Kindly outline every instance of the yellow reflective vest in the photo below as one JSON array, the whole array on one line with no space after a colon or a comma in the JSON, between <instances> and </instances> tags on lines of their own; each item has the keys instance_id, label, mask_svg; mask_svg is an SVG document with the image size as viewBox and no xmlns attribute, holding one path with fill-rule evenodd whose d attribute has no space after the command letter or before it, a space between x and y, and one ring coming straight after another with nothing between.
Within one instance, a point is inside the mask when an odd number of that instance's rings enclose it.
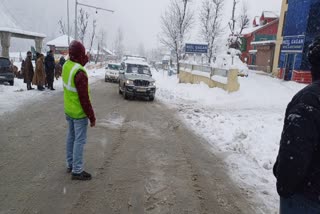
<instances>
[{"instance_id":1,"label":"yellow reflective vest","mask_svg":"<svg viewBox=\"0 0 320 214\"><path fill-rule=\"evenodd\" d=\"M62 76L64 92L64 106L65 114L74 119L81 119L87 117L81 105L78 93L76 88L75 81L75 77L77 73L79 70L83 71L86 75L88 77L87 73L84 67L79 64L74 62L70 60L67 60L63 66ZM89 98L90 96L90 91L89 86L88 84L88 88Z\"/></svg>"}]
</instances>

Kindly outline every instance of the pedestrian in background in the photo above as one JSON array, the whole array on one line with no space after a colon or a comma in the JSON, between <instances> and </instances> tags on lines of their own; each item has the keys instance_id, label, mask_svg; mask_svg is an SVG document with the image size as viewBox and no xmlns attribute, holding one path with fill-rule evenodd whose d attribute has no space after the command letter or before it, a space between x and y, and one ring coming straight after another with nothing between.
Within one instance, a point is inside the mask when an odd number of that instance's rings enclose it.
<instances>
[{"instance_id":1,"label":"pedestrian in background","mask_svg":"<svg viewBox=\"0 0 320 214\"><path fill-rule=\"evenodd\" d=\"M48 87L48 89L52 90L56 90L53 87L54 78L55 66L55 62L52 50L50 50L47 54L47 55L45 59L45 68L46 76Z\"/></svg>"},{"instance_id":2,"label":"pedestrian in background","mask_svg":"<svg viewBox=\"0 0 320 214\"><path fill-rule=\"evenodd\" d=\"M32 55L31 51L28 51L27 54L26 61L25 59L24 74L24 83L28 84L27 85L27 90L32 90L35 89L31 87L32 79L33 81L34 70L32 62Z\"/></svg>"},{"instance_id":3,"label":"pedestrian in background","mask_svg":"<svg viewBox=\"0 0 320 214\"><path fill-rule=\"evenodd\" d=\"M42 91L46 88L43 87L45 83L45 78L44 61L44 56L43 54L39 54L36 64L35 73L33 79L33 85L37 85L37 89L41 91Z\"/></svg>"},{"instance_id":4,"label":"pedestrian in background","mask_svg":"<svg viewBox=\"0 0 320 214\"><path fill-rule=\"evenodd\" d=\"M59 64L60 64L62 68L63 66L66 61L64 57L65 56L61 56L59 60Z\"/></svg>"},{"instance_id":5,"label":"pedestrian in background","mask_svg":"<svg viewBox=\"0 0 320 214\"><path fill-rule=\"evenodd\" d=\"M69 53L70 59L66 61L63 67L62 77L64 89L64 108L68 125L68 130L66 144L66 152L67 172L72 172L71 179L74 180L91 180L91 174L87 173L83 168L83 155L84 145L86 145L88 120L89 118L91 127L95 127L95 116L90 99L90 92L88 79L88 75L85 68L83 67L88 61L84 46L78 41L72 41L69 46Z\"/></svg>"},{"instance_id":6,"label":"pedestrian in background","mask_svg":"<svg viewBox=\"0 0 320 214\"><path fill-rule=\"evenodd\" d=\"M280 143L280 150L274 168L274 174L277 179L277 190L280 196L280 214L320 214L320 38L317 38L309 48L308 58L312 67L311 71L313 82L296 94L288 106L286 111L284 125Z\"/></svg>"}]
</instances>

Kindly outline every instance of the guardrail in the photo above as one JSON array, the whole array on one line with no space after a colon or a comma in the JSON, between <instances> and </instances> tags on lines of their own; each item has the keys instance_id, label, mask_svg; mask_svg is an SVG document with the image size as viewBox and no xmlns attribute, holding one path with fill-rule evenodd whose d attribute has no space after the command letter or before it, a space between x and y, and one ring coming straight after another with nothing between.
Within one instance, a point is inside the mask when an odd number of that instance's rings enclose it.
<instances>
[{"instance_id":1,"label":"guardrail","mask_svg":"<svg viewBox=\"0 0 320 214\"><path fill-rule=\"evenodd\" d=\"M179 81L181 83L185 83L198 84L202 82L206 84L211 88L216 87L221 88L229 92L239 91L240 85L238 79L238 69L230 69L230 70L211 67L209 66L197 65L182 63L180 64Z\"/></svg>"},{"instance_id":2,"label":"guardrail","mask_svg":"<svg viewBox=\"0 0 320 214\"><path fill-rule=\"evenodd\" d=\"M262 66L252 65L248 65L248 67L250 70L263 71L269 73L271 73L271 67L269 66Z\"/></svg>"}]
</instances>

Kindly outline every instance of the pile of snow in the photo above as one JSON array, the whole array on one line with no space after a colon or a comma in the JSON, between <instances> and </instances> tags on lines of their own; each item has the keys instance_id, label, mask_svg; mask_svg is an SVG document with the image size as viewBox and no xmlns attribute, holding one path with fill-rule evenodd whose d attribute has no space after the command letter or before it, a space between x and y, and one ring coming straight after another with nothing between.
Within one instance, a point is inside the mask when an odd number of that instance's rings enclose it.
<instances>
[{"instance_id":1,"label":"pile of snow","mask_svg":"<svg viewBox=\"0 0 320 214\"><path fill-rule=\"evenodd\" d=\"M239 69L239 72L243 74L247 75L249 70L247 64L243 63L239 57L239 55L242 53L238 50L234 49L229 49L228 52L230 54L219 54L216 59L215 64L214 62L211 66L223 69L228 69L226 70L233 69Z\"/></svg>"},{"instance_id":2,"label":"pile of snow","mask_svg":"<svg viewBox=\"0 0 320 214\"><path fill-rule=\"evenodd\" d=\"M187 126L194 130L197 134L205 138L212 146L212 151L219 154L224 157L231 176L238 184L246 196L258 205L257 213L275 213L278 209L278 196L276 192L275 179L272 173L272 167L276 158L279 146L280 137L282 130L285 108L296 92L302 89L305 85L292 82L286 82L250 71L249 78L238 78L241 86L240 91L228 94L230 93L218 88L209 88L204 84L195 85L187 84L178 84L178 79L175 77L169 77L162 72L153 72L153 76L156 80L157 86L157 98L165 103L170 107L178 109L179 114Z\"/></svg>"},{"instance_id":3,"label":"pile of snow","mask_svg":"<svg viewBox=\"0 0 320 214\"><path fill-rule=\"evenodd\" d=\"M247 64L243 63L240 58L241 53L239 50L233 49L229 49L225 52L227 53L218 54L216 57L215 62L210 65L211 67L216 68L227 70L232 69L238 69L241 74L247 75L249 70ZM198 58L194 58L190 57L192 58L186 60L182 60L179 62L185 64L200 65L205 65L205 63L201 63Z\"/></svg>"},{"instance_id":4,"label":"pile of snow","mask_svg":"<svg viewBox=\"0 0 320 214\"><path fill-rule=\"evenodd\" d=\"M0 116L6 112L11 112L16 110L20 107L31 102L35 102L49 97L62 92L63 90L62 84L62 80L60 77L58 81L55 78L54 85L55 91L48 90L42 91L34 90L26 91L26 85L23 81L23 79L15 79L14 86L0 84ZM87 70L90 78L89 80L91 84L96 81L104 78L105 72L104 68L100 69L95 69ZM22 63L13 63L20 69ZM35 88L36 90L36 86L32 86Z\"/></svg>"}]
</instances>

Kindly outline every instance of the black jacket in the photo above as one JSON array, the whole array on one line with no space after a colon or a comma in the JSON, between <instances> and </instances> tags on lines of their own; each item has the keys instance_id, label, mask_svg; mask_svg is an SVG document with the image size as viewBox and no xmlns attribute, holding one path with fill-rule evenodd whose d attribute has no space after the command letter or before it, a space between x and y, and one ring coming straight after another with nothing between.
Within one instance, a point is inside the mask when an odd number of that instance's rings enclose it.
<instances>
[{"instance_id":1,"label":"black jacket","mask_svg":"<svg viewBox=\"0 0 320 214\"><path fill-rule=\"evenodd\" d=\"M299 92L297 93L289 104L286 111L284 125L280 143L280 150L273 170L277 180L277 188L279 195L286 198L296 194L301 194L310 199L320 203L320 81L316 81Z\"/></svg>"},{"instance_id":2,"label":"black jacket","mask_svg":"<svg viewBox=\"0 0 320 214\"><path fill-rule=\"evenodd\" d=\"M50 54L46 56L45 61L45 67L46 73L53 73L55 68L55 62L54 57Z\"/></svg>"}]
</instances>

